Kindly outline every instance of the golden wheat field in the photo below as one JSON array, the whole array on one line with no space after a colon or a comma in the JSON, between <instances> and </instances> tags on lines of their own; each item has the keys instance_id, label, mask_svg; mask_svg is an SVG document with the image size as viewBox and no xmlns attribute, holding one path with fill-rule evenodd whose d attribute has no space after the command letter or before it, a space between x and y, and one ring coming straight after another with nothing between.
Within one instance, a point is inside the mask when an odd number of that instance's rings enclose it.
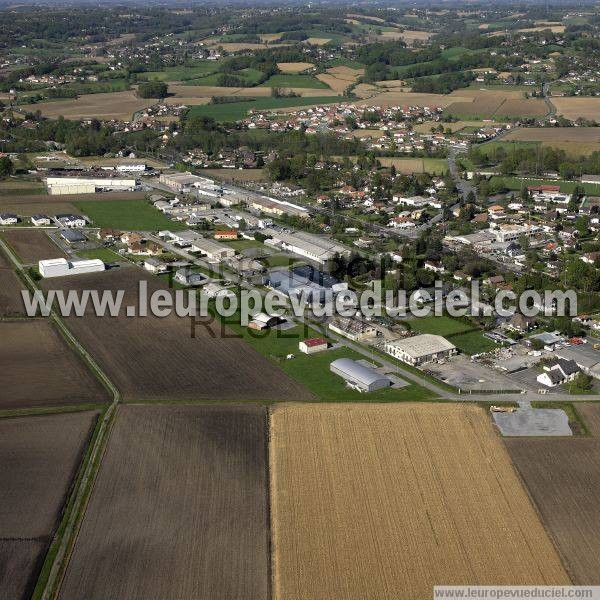
<instances>
[{"instance_id":1,"label":"golden wheat field","mask_svg":"<svg viewBox=\"0 0 600 600\"><path fill-rule=\"evenodd\" d=\"M74 99L68 99L36 104L36 110L40 110L45 117L54 118L63 116L67 119L77 119L90 118L131 120L134 112L155 104L158 100L150 99L142 99L137 97L134 91L123 91L119 92L102 93L82 95Z\"/></svg>"},{"instance_id":2,"label":"golden wheat field","mask_svg":"<svg viewBox=\"0 0 600 600\"><path fill-rule=\"evenodd\" d=\"M558 114L563 116L568 119L575 120L579 118L600 121L600 98L596 97L552 97L551 102L556 108Z\"/></svg>"},{"instance_id":3,"label":"golden wheat field","mask_svg":"<svg viewBox=\"0 0 600 600\"><path fill-rule=\"evenodd\" d=\"M419 600L432 598L432 587L437 584L569 584L569 579L485 411L473 405L427 404L356 404L350 405L290 404L276 406L270 417L270 470L271 476L274 598L289 600L388 600Z\"/></svg>"},{"instance_id":4,"label":"golden wheat field","mask_svg":"<svg viewBox=\"0 0 600 600\"><path fill-rule=\"evenodd\" d=\"M282 73L300 73L314 67L314 64L309 62L280 62L276 64Z\"/></svg>"}]
</instances>

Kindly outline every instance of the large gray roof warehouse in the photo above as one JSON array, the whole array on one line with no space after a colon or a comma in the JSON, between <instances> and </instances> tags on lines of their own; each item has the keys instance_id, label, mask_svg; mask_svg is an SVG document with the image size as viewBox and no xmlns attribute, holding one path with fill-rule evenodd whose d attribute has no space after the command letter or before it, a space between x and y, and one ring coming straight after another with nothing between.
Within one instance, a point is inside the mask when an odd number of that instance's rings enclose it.
<instances>
[{"instance_id":1,"label":"large gray roof warehouse","mask_svg":"<svg viewBox=\"0 0 600 600\"><path fill-rule=\"evenodd\" d=\"M330 370L343 378L350 384L365 392L371 392L385 387L389 387L392 383L391 379L380 373L353 360L345 358L341 358L334 361L330 364Z\"/></svg>"}]
</instances>

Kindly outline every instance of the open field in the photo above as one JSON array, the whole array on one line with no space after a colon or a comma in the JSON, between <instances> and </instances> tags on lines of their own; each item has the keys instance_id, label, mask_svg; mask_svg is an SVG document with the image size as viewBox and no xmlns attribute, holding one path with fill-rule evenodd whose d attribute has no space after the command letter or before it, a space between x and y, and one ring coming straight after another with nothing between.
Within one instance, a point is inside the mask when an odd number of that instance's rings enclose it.
<instances>
[{"instance_id":1,"label":"open field","mask_svg":"<svg viewBox=\"0 0 600 600\"><path fill-rule=\"evenodd\" d=\"M557 110L557 114L571 120L575 120L579 118L590 120L600 121L600 98L596 97L552 97L551 101Z\"/></svg>"},{"instance_id":2,"label":"open field","mask_svg":"<svg viewBox=\"0 0 600 600\"><path fill-rule=\"evenodd\" d=\"M549 142L558 141L565 141L577 143L586 142L600 142L600 127L536 127L532 128L522 128L509 132L504 138L508 140Z\"/></svg>"},{"instance_id":3,"label":"open field","mask_svg":"<svg viewBox=\"0 0 600 600\"><path fill-rule=\"evenodd\" d=\"M600 458L600 404L578 405L577 409L591 433L591 437L541 439L505 438L504 442L540 513L544 522L555 542L568 571L575 583L582 585L600 585L600 507L598 503L600 492L600 474L597 469Z\"/></svg>"},{"instance_id":4,"label":"open field","mask_svg":"<svg viewBox=\"0 0 600 600\"><path fill-rule=\"evenodd\" d=\"M419 318L415 317L408 320L407 322L412 330L423 334L427 333L445 336L452 335L460 333L464 333L473 329L473 326L464 323L458 319L445 315L437 317L433 316Z\"/></svg>"},{"instance_id":5,"label":"open field","mask_svg":"<svg viewBox=\"0 0 600 600\"><path fill-rule=\"evenodd\" d=\"M55 327L48 319L30 319L28 320L7 320L0 322L0 362L11 375L3 381L3 393L0 397L0 409L15 408L75 405L108 401L108 393L86 366L81 358L69 347Z\"/></svg>"},{"instance_id":6,"label":"open field","mask_svg":"<svg viewBox=\"0 0 600 600\"><path fill-rule=\"evenodd\" d=\"M40 110L45 117L54 118L62 116L68 119L96 118L101 119L117 119L125 121L131 120L133 113L156 103L156 100L138 98L134 91L124 91L120 92L103 93L83 95L75 99L64 100L35 104L35 110Z\"/></svg>"},{"instance_id":7,"label":"open field","mask_svg":"<svg viewBox=\"0 0 600 600\"><path fill-rule=\"evenodd\" d=\"M506 147L512 144L526 143L530 142L541 145L543 147L551 147L563 150L568 154L572 156L588 155L596 151L600 151L600 128L588 127L575 127L553 128L529 128L519 129L511 132L503 138L502 142L498 142Z\"/></svg>"},{"instance_id":8,"label":"open field","mask_svg":"<svg viewBox=\"0 0 600 600\"><path fill-rule=\"evenodd\" d=\"M247 87L226 87L203 85L169 85L169 92L175 95L166 99L169 104L176 104L185 103L192 104L191 100L195 98L203 99L222 96L239 96L242 98L271 99L272 88L267 86ZM320 87L280 87L283 92L288 93L292 92L297 95L291 98L299 99L319 97L336 95L334 91L321 85Z\"/></svg>"},{"instance_id":9,"label":"open field","mask_svg":"<svg viewBox=\"0 0 600 600\"><path fill-rule=\"evenodd\" d=\"M269 544L266 475L266 410L260 407L170 406L121 406L89 505L68 567L59 597L63 600L87 598L167 599L190 600L226 598L230 600L269 600Z\"/></svg>"},{"instance_id":10,"label":"open field","mask_svg":"<svg viewBox=\"0 0 600 600\"><path fill-rule=\"evenodd\" d=\"M293 110L301 107L335 103L340 100L334 96L319 96L317 97L305 97L301 98L297 97L275 98L268 97L257 99L254 101L240 101L242 102L198 106L194 106L190 109L189 116L202 116L211 117L218 121L223 122L241 120L246 116L250 110L261 111L266 111Z\"/></svg>"},{"instance_id":11,"label":"open field","mask_svg":"<svg viewBox=\"0 0 600 600\"><path fill-rule=\"evenodd\" d=\"M8 418L0 419L0 456L4 457L0 464L0 562L0 597L13 600L30 598L47 551L55 531L70 489L80 464L97 415L93 411L61 414Z\"/></svg>"},{"instance_id":12,"label":"open field","mask_svg":"<svg viewBox=\"0 0 600 600\"><path fill-rule=\"evenodd\" d=\"M95 227L110 228L125 230L157 231L162 229L179 230L187 228L183 223L173 221L147 202L140 200L116 200L112 202L107 201L75 203L78 211L83 212L92 222Z\"/></svg>"},{"instance_id":13,"label":"open field","mask_svg":"<svg viewBox=\"0 0 600 600\"><path fill-rule=\"evenodd\" d=\"M24 316L24 309L21 295L21 291L24 287L13 270L12 265L0 250L0 317Z\"/></svg>"},{"instance_id":14,"label":"open field","mask_svg":"<svg viewBox=\"0 0 600 600\"><path fill-rule=\"evenodd\" d=\"M268 179L263 169L203 169L201 173L205 176L211 178L216 178L222 181L222 180L237 182L256 182L267 181Z\"/></svg>"},{"instance_id":15,"label":"open field","mask_svg":"<svg viewBox=\"0 0 600 600\"><path fill-rule=\"evenodd\" d=\"M437 94L417 93L393 91L385 91L357 103L363 106L379 106L383 108L395 106L424 106L445 108L450 105L457 102L472 103L472 98L465 96L466 97Z\"/></svg>"},{"instance_id":16,"label":"open field","mask_svg":"<svg viewBox=\"0 0 600 600\"><path fill-rule=\"evenodd\" d=\"M281 62L276 64L282 73L288 74L292 73L300 73L314 67L314 64L309 62Z\"/></svg>"},{"instance_id":17,"label":"open field","mask_svg":"<svg viewBox=\"0 0 600 600\"><path fill-rule=\"evenodd\" d=\"M278 367L262 357L241 339L230 337L234 333L216 322L198 324L193 339L190 318L173 315L166 317L127 317L124 308L118 317L111 318L94 316L91 305L83 318L69 317L65 321L79 341L92 355L122 393L126 401L145 400L151 401L192 400L216 401L227 400L281 400L283 395L288 399L309 400L314 397L301 385L288 378ZM123 267L100 273L44 281L44 289L69 289L124 290L123 306L138 306L138 286L140 281L147 282L149 298L156 290L167 290L160 279L148 275L137 267Z\"/></svg>"},{"instance_id":18,"label":"open field","mask_svg":"<svg viewBox=\"0 0 600 600\"><path fill-rule=\"evenodd\" d=\"M0 235L16 252L22 261L26 264L37 263L40 259L56 258L65 256L64 252L55 244L51 240L43 230L19 229L5 230Z\"/></svg>"},{"instance_id":19,"label":"open field","mask_svg":"<svg viewBox=\"0 0 600 600\"><path fill-rule=\"evenodd\" d=\"M404 174L420 173L443 174L448 170L448 165L446 159L426 158L383 157L378 157L377 159L383 167L390 167L394 165L397 171Z\"/></svg>"},{"instance_id":20,"label":"open field","mask_svg":"<svg viewBox=\"0 0 600 600\"><path fill-rule=\"evenodd\" d=\"M289 74L277 74L273 75L266 81L260 87L291 89L298 88L326 89L328 88L327 84L316 78L311 75L287 73Z\"/></svg>"},{"instance_id":21,"label":"open field","mask_svg":"<svg viewBox=\"0 0 600 600\"><path fill-rule=\"evenodd\" d=\"M516 99L507 98L497 110L495 111L494 116L501 117L540 117L548 114L548 107L542 98Z\"/></svg>"},{"instance_id":22,"label":"open field","mask_svg":"<svg viewBox=\"0 0 600 600\"><path fill-rule=\"evenodd\" d=\"M270 472L271 476L274 598L279 599L428 599L434 584L461 585L569 584L567 575L485 412L476 406L439 404L365 405L293 405L277 405L270 415Z\"/></svg>"}]
</instances>

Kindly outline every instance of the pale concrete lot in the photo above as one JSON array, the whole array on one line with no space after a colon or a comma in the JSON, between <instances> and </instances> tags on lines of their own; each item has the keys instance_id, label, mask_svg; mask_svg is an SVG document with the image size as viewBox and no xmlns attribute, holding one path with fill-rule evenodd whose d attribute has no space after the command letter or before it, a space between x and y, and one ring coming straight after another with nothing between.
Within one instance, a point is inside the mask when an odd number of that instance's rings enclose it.
<instances>
[{"instance_id":1,"label":"pale concrete lot","mask_svg":"<svg viewBox=\"0 0 600 600\"><path fill-rule=\"evenodd\" d=\"M566 413L560 409L537 409L525 407L521 407L512 413L506 413L496 412L492 413L493 421L498 427L502 435L508 437L539 436L554 436L558 437L567 436L572 436L572 432L569 425Z\"/></svg>"}]
</instances>

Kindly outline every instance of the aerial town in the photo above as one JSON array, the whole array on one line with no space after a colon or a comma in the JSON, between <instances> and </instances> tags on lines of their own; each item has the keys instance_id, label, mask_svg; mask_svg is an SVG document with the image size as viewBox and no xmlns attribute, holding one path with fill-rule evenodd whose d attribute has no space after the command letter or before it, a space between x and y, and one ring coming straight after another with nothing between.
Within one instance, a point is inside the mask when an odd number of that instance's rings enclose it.
<instances>
[{"instance_id":1,"label":"aerial town","mask_svg":"<svg viewBox=\"0 0 600 600\"><path fill-rule=\"evenodd\" d=\"M0 5L0 357L7 374L0 398L0 598L59 600L424 600L458 587L473 593L490 585L498 595L527 586L532 598L555 585L567 597L600 598L600 423L600 12L595 2L532 3L419 2L415 3L161 4Z\"/></svg>"}]
</instances>

